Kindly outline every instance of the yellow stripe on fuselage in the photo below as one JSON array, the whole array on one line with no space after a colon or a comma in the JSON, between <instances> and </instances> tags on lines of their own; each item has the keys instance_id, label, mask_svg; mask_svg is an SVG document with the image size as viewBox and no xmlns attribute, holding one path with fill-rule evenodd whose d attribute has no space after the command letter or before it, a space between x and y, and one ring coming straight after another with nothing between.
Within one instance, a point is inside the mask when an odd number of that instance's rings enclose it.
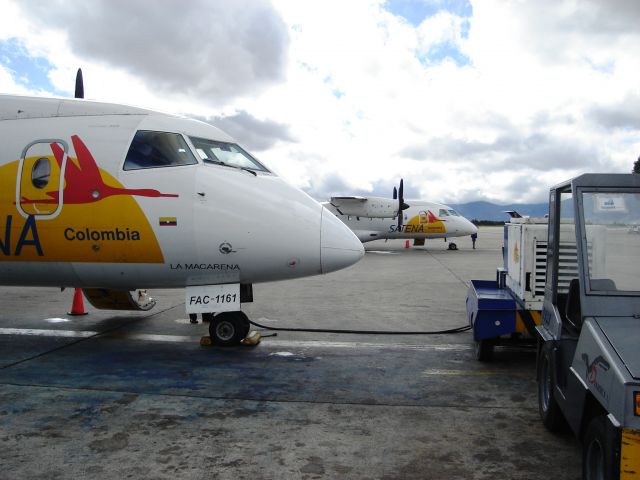
<instances>
[{"instance_id":1,"label":"yellow stripe on fuselage","mask_svg":"<svg viewBox=\"0 0 640 480\"><path fill-rule=\"evenodd\" d=\"M420 215L416 215L406 222L403 228L403 233L413 233L436 234L441 234L446 233L446 228L444 224L441 220L436 220L429 222L420 222Z\"/></svg>"},{"instance_id":2,"label":"yellow stripe on fuselage","mask_svg":"<svg viewBox=\"0 0 640 480\"><path fill-rule=\"evenodd\" d=\"M26 210L29 217L25 218L16 207L16 180L19 162L15 161L0 167L0 261L90 262L163 263L164 257L154 232L146 216L133 195L115 195L89 203L63 204L58 217L47 219L38 219L37 210ZM123 188L119 181L103 170L99 171L105 186ZM51 181L53 185L47 190L56 190L56 183ZM47 197L40 195L37 200L45 201ZM37 202L27 207L37 206Z\"/></svg>"}]
</instances>

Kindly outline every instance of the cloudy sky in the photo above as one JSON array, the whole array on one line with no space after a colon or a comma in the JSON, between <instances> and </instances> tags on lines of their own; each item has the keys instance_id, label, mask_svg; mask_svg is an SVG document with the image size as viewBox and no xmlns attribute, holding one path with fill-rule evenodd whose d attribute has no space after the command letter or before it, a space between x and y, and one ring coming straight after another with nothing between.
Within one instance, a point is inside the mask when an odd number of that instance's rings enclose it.
<instances>
[{"instance_id":1,"label":"cloudy sky","mask_svg":"<svg viewBox=\"0 0 640 480\"><path fill-rule=\"evenodd\" d=\"M143 106L200 118L222 128L288 181L322 201L332 194L371 194L388 196L401 177L405 178L405 197L454 203L481 200L500 202L545 202L549 186L583 172L629 172L640 151L640 1L633 0L169 0L0 0L0 93L72 96L76 68L83 67L86 98Z\"/></svg>"}]
</instances>

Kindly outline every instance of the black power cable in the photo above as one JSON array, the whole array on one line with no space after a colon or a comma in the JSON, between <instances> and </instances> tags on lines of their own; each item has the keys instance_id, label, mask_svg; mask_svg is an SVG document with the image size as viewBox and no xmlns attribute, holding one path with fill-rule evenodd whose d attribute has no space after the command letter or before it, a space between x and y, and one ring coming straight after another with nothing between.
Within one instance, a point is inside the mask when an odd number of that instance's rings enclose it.
<instances>
[{"instance_id":1,"label":"black power cable","mask_svg":"<svg viewBox=\"0 0 640 480\"><path fill-rule=\"evenodd\" d=\"M250 324L263 329L274 331L304 332L317 333L357 334L364 335L429 335L452 334L462 333L472 329L471 324L449 329L436 331L384 331L328 329L295 328L277 327L271 327L263 325L249 319ZM448 267L438 258L430 252L429 254L467 288L470 286L458 275ZM400 202L403 202L402 193L400 193ZM402 189L402 180L400 189Z\"/></svg>"},{"instance_id":2,"label":"black power cable","mask_svg":"<svg viewBox=\"0 0 640 480\"><path fill-rule=\"evenodd\" d=\"M462 326L450 329L435 331L388 331L366 330L327 329L298 328L272 327L263 325L251 320L248 322L257 327L268 330L277 331L302 332L321 333L355 334L366 335L428 335L451 334L461 333L470 330L472 326L468 325Z\"/></svg>"}]
</instances>

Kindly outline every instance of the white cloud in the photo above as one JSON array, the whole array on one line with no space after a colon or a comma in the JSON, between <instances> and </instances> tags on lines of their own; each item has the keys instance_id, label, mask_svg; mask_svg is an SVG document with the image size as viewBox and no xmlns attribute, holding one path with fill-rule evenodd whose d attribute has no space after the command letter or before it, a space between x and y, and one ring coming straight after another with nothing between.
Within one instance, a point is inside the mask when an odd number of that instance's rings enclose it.
<instances>
[{"instance_id":1,"label":"white cloud","mask_svg":"<svg viewBox=\"0 0 640 480\"><path fill-rule=\"evenodd\" d=\"M289 180L317 195L329 194L329 188L383 191L405 177L407 197L456 202L479 199L528 202L545 200L550 186L583 171L628 172L640 152L640 119L638 115L640 64L638 56L640 8L635 2L595 0L531 1L506 2L501 0L472 1L472 16L464 19L443 9L416 27L387 11L382 0L302 2L290 0L227 2L142 2L101 1L88 4L56 0L57 9L39 2L28 3L31 8L20 10L17 2L1 0L0 39L19 38L33 55L46 56L55 67L49 74L54 87L71 93L76 66L84 67L86 96L219 119L248 145L258 149L258 157ZM429 57L440 44L468 58L468 65L442 56ZM0 89L18 93L25 90L0 68ZM242 136L241 127L254 131ZM142 16L143 8L154 10Z\"/></svg>"},{"instance_id":2,"label":"white cloud","mask_svg":"<svg viewBox=\"0 0 640 480\"><path fill-rule=\"evenodd\" d=\"M88 2L21 0L22 13L29 15L33 22L44 28L59 27L65 32L70 50L79 58L93 61L138 77L159 93L180 92L194 96L207 97L210 103L220 103L281 80L282 70L285 63L288 39L285 25L266 0L237 0L233 2L198 0L179 2L168 0L139 1L117 0L95 0Z\"/></svg>"}]
</instances>

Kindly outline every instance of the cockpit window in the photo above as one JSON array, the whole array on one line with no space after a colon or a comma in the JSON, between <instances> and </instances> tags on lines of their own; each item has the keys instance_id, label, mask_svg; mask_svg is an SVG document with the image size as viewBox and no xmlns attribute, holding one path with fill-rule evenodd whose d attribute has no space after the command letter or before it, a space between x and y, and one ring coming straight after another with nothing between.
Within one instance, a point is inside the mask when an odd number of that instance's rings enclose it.
<instances>
[{"instance_id":1,"label":"cockpit window","mask_svg":"<svg viewBox=\"0 0 640 480\"><path fill-rule=\"evenodd\" d=\"M439 209L439 216L441 217L445 217L450 215L446 209Z\"/></svg>"},{"instance_id":2,"label":"cockpit window","mask_svg":"<svg viewBox=\"0 0 640 480\"><path fill-rule=\"evenodd\" d=\"M240 147L236 144L195 137L189 137L201 159L206 163L213 163L247 169L268 172L269 170Z\"/></svg>"},{"instance_id":3,"label":"cockpit window","mask_svg":"<svg viewBox=\"0 0 640 480\"><path fill-rule=\"evenodd\" d=\"M461 215L454 210L450 209L448 211L450 215L455 216L459 216Z\"/></svg>"},{"instance_id":4,"label":"cockpit window","mask_svg":"<svg viewBox=\"0 0 640 480\"><path fill-rule=\"evenodd\" d=\"M48 185L51 172L51 167L49 159L45 157L40 157L42 158L37 159L32 168L31 179L33 186L39 189L43 189Z\"/></svg>"},{"instance_id":5,"label":"cockpit window","mask_svg":"<svg viewBox=\"0 0 640 480\"><path fill-rule=\"evenodd\" d=\"M126 157L124 165L124 170L131 170L177 166L197 164L197 160L192 153L183 137L179 134L162 132L139 130L135 135Z\"/></svg>"}]
</instances>

